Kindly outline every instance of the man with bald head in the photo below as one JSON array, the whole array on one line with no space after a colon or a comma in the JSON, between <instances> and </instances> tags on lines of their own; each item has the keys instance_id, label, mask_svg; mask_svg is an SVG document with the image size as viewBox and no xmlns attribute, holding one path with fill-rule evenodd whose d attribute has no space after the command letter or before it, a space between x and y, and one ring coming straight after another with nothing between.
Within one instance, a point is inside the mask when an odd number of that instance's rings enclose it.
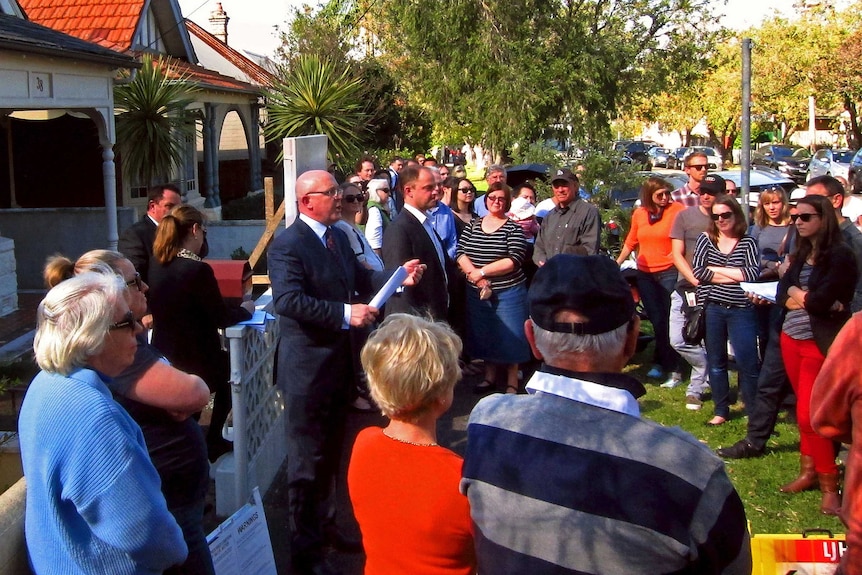
<instances>
[{"instance_id":1,"label":"man with bald head","mask_svg":"<svg viewBox=\"0 0 862 575\"><path fill-rule=\"evenodd\" d=\"M332 574L324 554L325 546L330 545L343 551L362 551L359 542L346 539L335 530L333 488L340 458L353 375L350 327L367 327L377 318L378 310L363 303L390 275L391 271L373 272L358 262L344 233L333 226L341 216L341 191L332 175L322 169L302 173L295 183L299 215L296 221L274 240L268 251L268 269L273 291L273 302L280 324L275 381L284 395L286 410L288 500L293 574ZM402 263L410 274L404 285L416 285L424 268L417 259Z\"/></svg>"}]
</instances>

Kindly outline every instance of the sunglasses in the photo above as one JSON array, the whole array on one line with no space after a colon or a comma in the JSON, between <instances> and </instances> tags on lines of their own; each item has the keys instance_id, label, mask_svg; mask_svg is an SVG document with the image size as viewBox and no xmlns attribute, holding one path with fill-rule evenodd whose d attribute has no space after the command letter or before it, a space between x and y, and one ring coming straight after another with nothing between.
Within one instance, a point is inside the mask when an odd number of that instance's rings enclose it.
<instances>
[{"instance_id":1,"label":"sunglasses","mask_svg":"<svg viewBox=\"0 0 862 575\"><path fill-rule=\"evenodd\" d=\"M139 292L143 292L143 282L139 273L136 272L134 278L125 282L126 287L130 287L135 286Z\"/></svg>"},{"instance_id":2,"label":"sunglasses","mask_svg":"<svg viewBox=\"0 0 862 575\"><path fill-rule=\"evenodd\" d=\"M135 331L137 323L132 311L128 311L124 316L123 320L109 325L108 328L109 331L120 330L129 328L133 332Z\"/></svg>"},{"instance_id":3,"label":"sunglasses","mask_svg":"<svg viewBox=\"0 0 862 575\"><path fill-rule=\"evenodd\" d=\"M653 194L653 197L668 197L670 196L670 192L666 191L658 191Z\"/></svg>"},{"instance_id":4,"label":"sunglasses","mask_svg":"<svg viewBox=\"0 0 862 575\"><path fill-rule=\"evenodd\" d=\"M819 217L819 214L813 213L802 213L798 214L793 214L789 217L794 224L798 219L805 223L810 222L813 217Z\"/></svg>"},{"instance_id":5,"label":"sunglasses","mask_svg":"<svg viewBox=\"0 0 862 575\"><path fill-rule=\"evenodd\" d=\"M474 193L474 190L471 188L458 188L458 191L465 194L472 193Z\"/></svg>"},{"instance_id":6,"label":"sunglasses","mask_svg":"<svg viewBox=\"0 0 862 575\"><path fill-rule=\"evenodd\" d=\"M690 169L701 170L705 170L709 167L705 164L701 165L692 165L686 166Z\"/></svg>"},{"instance_id":7,"label":"sunglasses","mask_svg":"<svg viewBox=\"0 0 862 575\"><path fill-rule=\"evenodd\" d=\"M723 212L721 213L713 213L712 212L711 217L713 221L718 221L719 219L723 220L727 220L733 217L733 213L731 212Z\"/></svg>"},{"instance_id":8,"label":"sunglasses","mask_svg":"<svg viewBox=\"0 0 862 575\"><path fill-rule=\"evenodd\" d=\"M365 194L359 194L355 195L353 194L343 195L343 201L347 203L364 202L366 198Z\"/></svg>"}]
</instances>

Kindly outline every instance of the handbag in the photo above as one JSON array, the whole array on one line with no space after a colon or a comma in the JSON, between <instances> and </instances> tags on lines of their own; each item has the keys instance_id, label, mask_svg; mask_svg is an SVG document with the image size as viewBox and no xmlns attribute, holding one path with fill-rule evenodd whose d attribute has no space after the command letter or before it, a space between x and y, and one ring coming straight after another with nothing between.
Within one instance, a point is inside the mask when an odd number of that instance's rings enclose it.
<instances>
[{"instance_id":1,"label":"handbag","mask_svg":"<svg viewBox=\"0 0 862 575\"><path fill-rule=\"evenodd\" d=\"M705 336L706 324L705 308L703 304L697 304L693 306L686 306L684 309L684 322L682 330L682 336L684 341L690 345L699 345L703 340Z\"/></svg>"}]
</instances>

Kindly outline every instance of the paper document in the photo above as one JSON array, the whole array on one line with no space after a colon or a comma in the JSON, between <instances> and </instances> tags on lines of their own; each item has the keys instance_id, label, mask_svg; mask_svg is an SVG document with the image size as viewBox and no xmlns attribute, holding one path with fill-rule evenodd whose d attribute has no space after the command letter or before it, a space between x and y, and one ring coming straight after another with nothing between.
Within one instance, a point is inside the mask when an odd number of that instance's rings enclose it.
<instances>
[{"instance_id":1,"label":"paper document","mask_svg":"<svg viewBox=\"0 0 862 575\"><path fill-rule=\"evenodd\" d=\"M409 274L403 266L399 266L393 274L385 284L372 299L368 305L375 308L380 309L402 284Z\"/></svg>"},{"instance_id":2,"label":"paper document","mask_svg":"<svg viewBox=\"0 0 862 575\"><path fill-rule=\"evenodd\" d=\"M762 298L774 303L776 302L778 282L774 281L772 282L757 283L749 282L740 282L740 286L743 291L753 293Z\"/></svg>"},{"instance_id":3,"label":"paper document","mask_svg":"<svg viewBox=\"0 0 862 575\"><path fill-rule=\"evenodd\" d=\"M212 557L216 575L277 575L269 532L259 490L256 486L253 491L253 503L247 503L206 537Z\"/></svg>"},{"instance_id":4,"label":"paper document","mask_svg":"<svg viewBox=\"0 0 862 575\"><path fill-rule=\"evenodd\" d=\"M265 332L266 328L266 322L269 320L274 320L274 316L261 309L257 309L249 320L246 320L238 323L237 325L242 325L249 326L258 331Z\"/></svg>"}]
</instances>

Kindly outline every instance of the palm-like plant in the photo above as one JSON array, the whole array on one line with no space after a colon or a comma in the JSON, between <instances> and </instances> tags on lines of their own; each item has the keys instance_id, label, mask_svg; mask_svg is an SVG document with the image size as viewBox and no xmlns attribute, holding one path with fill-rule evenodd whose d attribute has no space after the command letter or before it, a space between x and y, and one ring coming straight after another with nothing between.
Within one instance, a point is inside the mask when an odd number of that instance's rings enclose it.
<instances>
[{"instance_id":1,"label":"palm-like plant","mask_svg":"<svg viewBox=\"0 0 862 575\"><path fill-rule=\"evenodd\" d=\"M265 129L267 140L271 141L289 137L324 134L328 137L331 159L337 163L349 161L358 156L359 146L365 127L366 114L362 99L362 86L360 80L351 77L349 70L339 71L331 60L319 58L313 55L302 55L292 62L292 67L282 69L278 79L267 94L267 111L269 120ZM283 159L280 153L278 160Z\"/></svg>"},{"instance_id":2,"label":"palm-like plant","mask_svg":"<svg viewBox=\"0 0 862 575\"><path fill-rule=\"evenodd\" d=\"M178 73L162 61L155 61L151 55L145 54L142 58L142 67L131 82L114 88L115 109L118 113L116 117L117 147L122 159L122 169L125 180L150 186L154 184L156 178L167 179L175 167L183 163L187 138L194 135L195 129L192 113L186 109L194 100L193 95L198 89L182 75Z\"/></svg>"}]
</instances>

